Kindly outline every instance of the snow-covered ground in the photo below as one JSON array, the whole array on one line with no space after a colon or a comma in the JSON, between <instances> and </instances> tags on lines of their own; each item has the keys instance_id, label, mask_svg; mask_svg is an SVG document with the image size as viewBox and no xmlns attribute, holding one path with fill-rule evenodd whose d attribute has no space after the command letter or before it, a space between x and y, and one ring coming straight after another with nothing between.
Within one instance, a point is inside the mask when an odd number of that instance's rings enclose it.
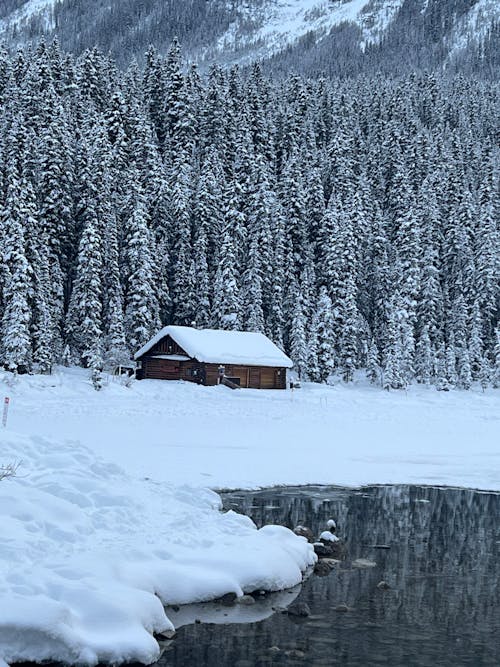
<instances>
[{"instance_id":1,"label":"snow-covered ground","mask_svg":"<svg viewBox=\"0 0 500 667\"><path fill-rule=\"evenodd\" d=\"M56 659L72 663L131 660L152 661L158 657L158 645L152 634L173 628L162 605L212 599L230 591L277 590L297 584L314 557L306 542L280 526L257 530L249 519L232 513L220 514L218 496L205 488L311 483L348 484L395 482L464 485L488 489L500 489L500 391L440 393L431 388L413 388L406 393L386 393L365 384L329 387L310 385L294 391L231 390L224 387L200 387L189 383L153 381L133 382L130 388L111 380L100 393L94 391L84 370L70 369L48 376L20 377L14 387L0 380L0 395L11 397L7 428L0 430L0 464L21 462L17 477L0 482L0 660Z\"/></svg>"},{"instance_id":2,"label":"snow-covered ground","mask_svg":"<svg viewBox=\"0 0 500 667\"><path fill-rule=\"evenodd\" d=\"M21 377L13 390L4 385L4 393L12 396L8 430L63 441L79 441L104 458L123 466L130 474L171 483L226 488L315 483L354 485L377 483L410 483L443 484L500 490L500 390L437 392L434 387L413 387L406 392L386 392L365 384L326 386L309 384L295 391L232 390L225 387L203 387L188 383L149 380L133 383L130 389L112 381L99 393L92 388L85 371L74 369L49 376Z\"/></svg>"}]
</instances>

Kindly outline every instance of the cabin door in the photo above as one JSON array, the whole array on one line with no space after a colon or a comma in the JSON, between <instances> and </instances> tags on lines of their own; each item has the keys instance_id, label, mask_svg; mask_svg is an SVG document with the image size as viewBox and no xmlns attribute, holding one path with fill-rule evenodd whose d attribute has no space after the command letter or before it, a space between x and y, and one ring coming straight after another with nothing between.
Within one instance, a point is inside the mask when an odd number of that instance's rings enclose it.
<instances>
[{"instance_id":1,"label":"cabin door","mask_svg":"<svg viewBox=\"0 0 500 667\"><path fill-rule=\"evenodd\" d=\"M260 369L257 367L251 367L249 370L249 380L248 387L255 388L260 388L261 384L261 378Z\"/></svg>"}]
</instances>

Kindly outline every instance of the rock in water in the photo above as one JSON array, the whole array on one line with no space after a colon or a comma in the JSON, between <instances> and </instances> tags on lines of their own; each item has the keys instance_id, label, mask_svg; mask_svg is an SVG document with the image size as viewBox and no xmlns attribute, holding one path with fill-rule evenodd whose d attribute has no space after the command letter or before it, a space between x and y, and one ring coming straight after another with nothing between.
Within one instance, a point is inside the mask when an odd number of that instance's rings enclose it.
<instances>
[{"instance_id":1,"label":"rock in water","mask_svg":"<svg viewBox=\"0 0 500 667\"><path fill-rule=\"evenodd\" d=\"M331 573L331 569L325 561L329 559L320 559L316 564L314 567L314 574L321 577L327 576Z\"/></svg>"},{"instance_id":2,"label":"rock in water","mask_svg":"<svg viewBox=\"0 0 500 667\"><path fill-rule=\"evenodd\" d=\"M311 612L309 607L307 603L301 602L295 602L287 608L287 614L293 616L302 617L304 618L310 616Z\"/></svg>"},{"instance_id":3,"label":"rock in water","mask_svg":"<svg viewBox=\"0 0 500 667\"><path fill-rule=\"evenodd\" d=\"M310 528L302 526L303 525L299 525L295 527L293 531L296 535L304 537L311 543L314 542L314 536L312 531Z\"/></svg>"},{"instance_id":4,"label":"rock in water","mask_svg":"<svg viewBox=\"0 0 500 667\"><path fill-rule=\"evenodd\" d=\"M315 542L313 545L315 553L317 554L319 558L331 558L339 560L345 559L346 553L346 546L344 542L340 540L334 541L322 542Z\"/></svg>"},{"instance_id":5,"label":"rock in water","mask_svg":"<svg viewBox=\"0 0 500 667\"><path fill-rule=\"evenodd\" d=\"M352 567L355 568L362 569L366 569L371 568L376 566L376 562L370 560L368 559L361 558L354 560L352 563Z\"/></svg>"},{"instance_id":6,"label":"rock in water","mask_svg":"<svg viewBox=\"0 0 500 667\"><path fill-rule=\"evenodd\" d=\"M316 564L314 568L314 573L318 576L327 576L334 569L337 564L341 562L340 560L329 558L321 558Z\"/></svg>"}]
</instances>

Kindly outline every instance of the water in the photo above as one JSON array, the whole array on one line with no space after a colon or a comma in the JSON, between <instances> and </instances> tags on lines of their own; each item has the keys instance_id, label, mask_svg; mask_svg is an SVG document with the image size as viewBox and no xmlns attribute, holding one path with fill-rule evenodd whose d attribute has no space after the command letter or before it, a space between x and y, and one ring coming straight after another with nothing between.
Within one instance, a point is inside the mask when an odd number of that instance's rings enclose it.
<instances>
[{"instance_id":1,"label":"water","mask_svg":"<svg viewBox=\"0 0 500 667\"><path fill-rule=\"evenodd\" d=\"M273 489L256 492L227 493L223 496L225 507L246 513L260 526L266 523L277 523L291 527L303 523L319 534L330 517L337 519L340 535L348 544L349 558L326 577L312 576L294 591L264 597L251 607L224 607L219 604L199 605L168 612L179 627L176 637L167 647L158 666L253 667L261 665L356 666L500 666L500 495L467 490L398 486L365 488L361 490L315 487ZM286 605L293 599L309 604L311 616L302 620L272 610ZM376 562L376 567L358 570L351 567L352 559L366 558ZM376 586L382 580L391 585L387 591ZM390 549L378 549L374 545L387 545Z\"/></svg>"}]
</instances>

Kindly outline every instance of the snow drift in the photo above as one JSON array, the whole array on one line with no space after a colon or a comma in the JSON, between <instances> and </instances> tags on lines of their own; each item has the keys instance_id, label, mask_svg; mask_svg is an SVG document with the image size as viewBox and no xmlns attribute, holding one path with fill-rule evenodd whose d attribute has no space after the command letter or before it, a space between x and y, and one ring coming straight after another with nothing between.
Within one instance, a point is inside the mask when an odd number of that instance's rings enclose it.
<instances>
[{"instance_id":1,"label":"snow drift","mask_svg":"<svg viewBox=\"0 0 500 667\"><path fill-rule=\"evenodd\" d=\"M0 545L0 661L56 660L68 663L84 663L138 661L149 664L159 657L159 648L153 634L174 628L162 606L214 599L230 591L239 595L256 589L279 590L297 584L315 557L308 543L281 526L267 526L258 531L250 519L232 512L220 513L220 498L212 491L135 479L113 464L104 462L78 443L57 443L52 440L9 433L0 436L0 454L4 461L23 460L17 477L0 483L0 521L3 529Z\"/></svg>"}]
</instances>

